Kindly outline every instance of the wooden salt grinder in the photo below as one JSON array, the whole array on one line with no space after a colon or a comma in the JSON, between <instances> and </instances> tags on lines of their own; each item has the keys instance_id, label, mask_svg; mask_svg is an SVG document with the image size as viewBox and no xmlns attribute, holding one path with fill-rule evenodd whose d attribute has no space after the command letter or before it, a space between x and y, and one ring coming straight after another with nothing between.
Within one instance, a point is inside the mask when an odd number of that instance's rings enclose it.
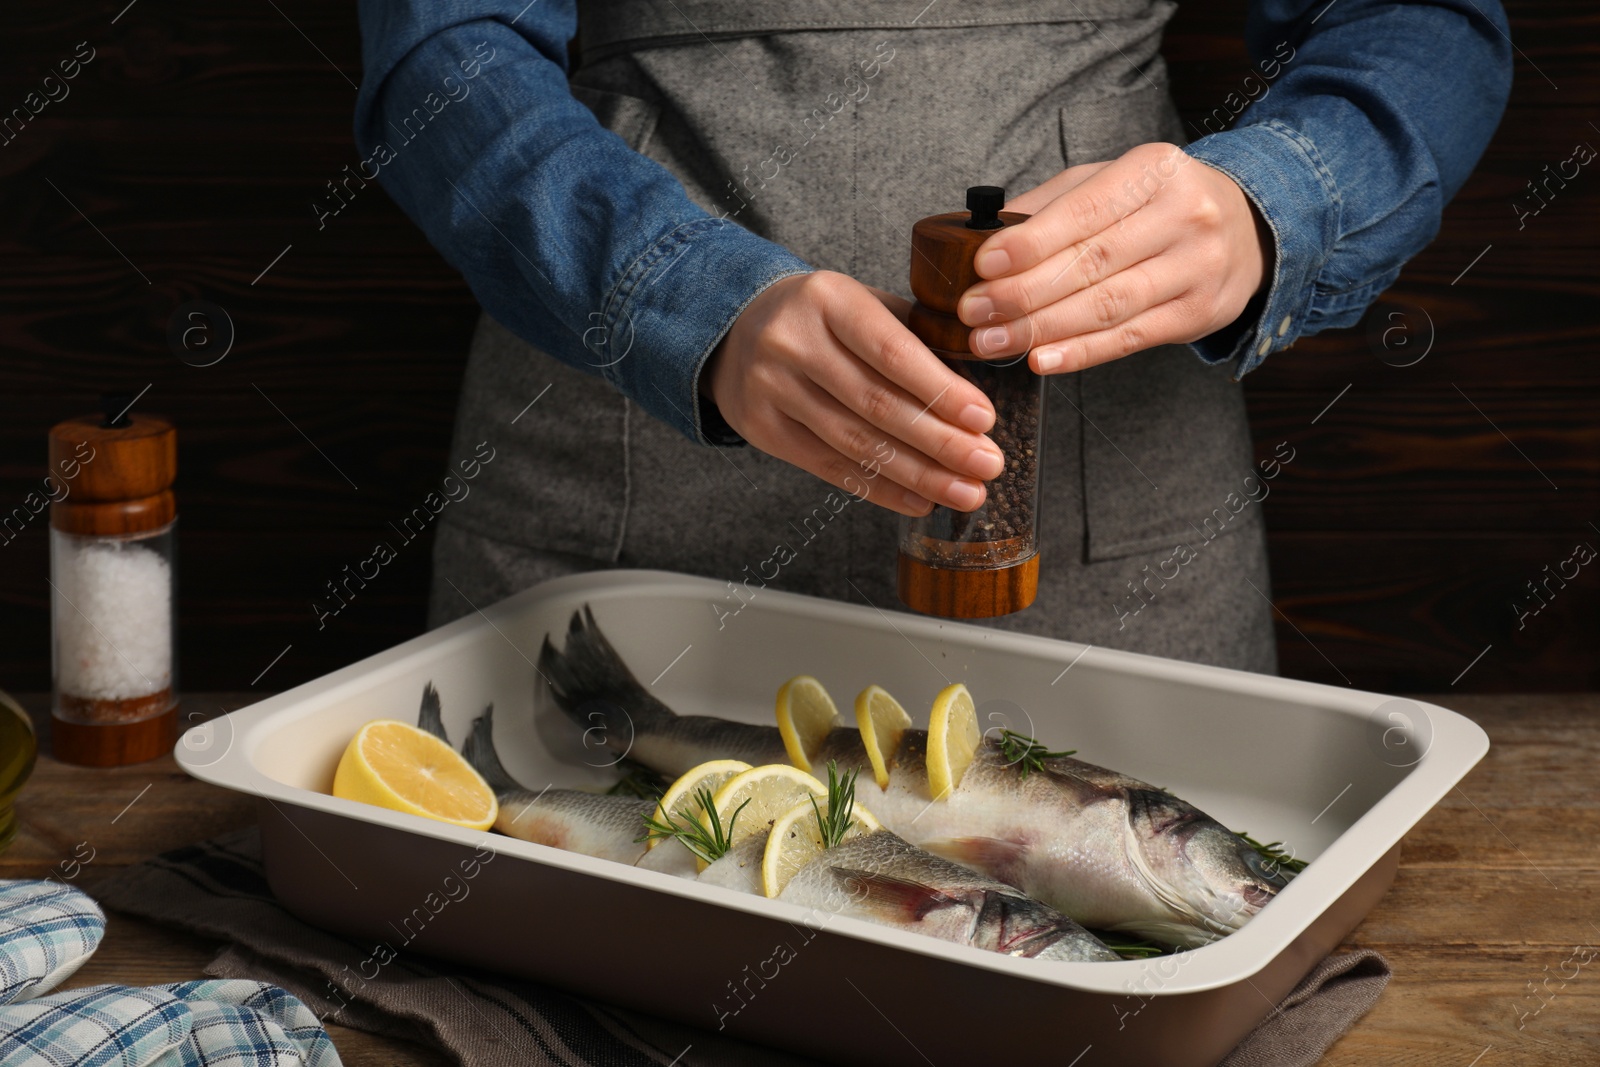
<instances>
[{"instance_id":1,"label":"wooden salt grinder","mask_svg":"<svg viewBox=\"0 0 1600 1067\"><path fill-rule=\"evenodd\" d=\"M168 420L158 415L117 413L110 397L105 415L82 415L57 424L49 432L50 475L66 488L66 496L50 504L50 522L52 529L81 537L114 537L152 533L172 524L177 514L172 488L177 468L176 432ZM92 766L114 766L143 762L171 752L177 737L177 699L171 685L159 692L119 701L67 698L58 691L51 726L53 756L62 762Z\"/></svg>"}]
</instances>

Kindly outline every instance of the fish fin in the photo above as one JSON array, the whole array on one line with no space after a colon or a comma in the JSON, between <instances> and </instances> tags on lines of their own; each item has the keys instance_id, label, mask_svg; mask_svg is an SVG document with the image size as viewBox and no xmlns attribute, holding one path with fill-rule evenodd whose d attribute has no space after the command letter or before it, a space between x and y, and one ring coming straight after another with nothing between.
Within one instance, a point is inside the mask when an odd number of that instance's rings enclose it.
<instances>
[{"instance_id":1,"label":"fish fin","mask_svg":"<svg viewBox=\"0 0 1600 1067\"><path fill-rule=\"evenodd\" d=\"M551 688L558 706L576 723L587 730L599 727L610 745L630 743L638 730L677 715L648 692L635 678L597 624L587 604L572 616L563 651L557 651L549 636L544 639L537 668Z\"/></svg>"},{"instance_id":2,"label":"fish fin","mask_svg":"<svg viewBox=\"0 0 1600 1067\"><path fill-rule=\"evenodd\" d=\"M964 904L963 900L936 888L888 875L831 865L831 871L857 903L894 921L907 922L919 921L935 909Z\"/></svg>"},{"instance_id":3,"label":"fish fin","mask_svg":"<svg viewBox=\"0 0 1600 1067\"><path fill-rule=\"evenodd\" d=\"M999 881L1010 884L1028 850L1026 845L1015 841L991 837L963 837L920 842L919 847L938 856L989 875Z\"/></svg>"},{"instance_id":4,"label":"fish fin","mask_svg":"<svg viewBox=\"0 0 1600 1067\"><path fill-rule=\"evenodd\" d=\"M461 754L495 792L521 788L520 784L507 772L500 760L493 741L493 703L486 707L485 713L472 722L468 737L461 748Z\"/></svg>"},{"instance_id":5,"label":"fish fin","mask_svg":"<svg viewBox=\"0 0 1600 1067\"><path fill-rule=\"evenodd\" d=\"M418 728L449 744L449 739L442 721L442 708L438 691L430 680L425 686L421 700L417 723Z\"/></svg>"}]
</instances>

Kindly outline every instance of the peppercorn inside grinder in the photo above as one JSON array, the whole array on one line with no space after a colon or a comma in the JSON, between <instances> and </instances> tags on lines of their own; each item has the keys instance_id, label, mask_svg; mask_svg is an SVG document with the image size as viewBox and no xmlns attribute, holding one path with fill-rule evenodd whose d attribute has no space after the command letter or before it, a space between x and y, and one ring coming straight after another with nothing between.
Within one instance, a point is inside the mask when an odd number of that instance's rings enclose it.
<instances>
[{"instance_id":1,"label":"peppercorn inside grinder","mask_svg":"<svg viewBox=\"0 0 1600 1067\"><path fill-rule=\"evenodd\" d=\"M951 369L983 391L995 407L996 421L990 435L1005 456L1005 470L986 485L986 501L973 513L936 506L926 517L902 519L898 563L899 598L913 610L951 618L984 618L1014 613L1034 602L1039 571L1037 530L1039 467L1042 451L1043 379L1028 368L1027 353L986 360L972 354L968 340L974 328L963 324L954 312L961 294L982 280L973 269L976 250L996 229L1024 221L1029 215L1003 211L1004 189L979 185L966 190L968 211L927 216L913 228L910 282L915 301L907 321L911 331Z\"/></svg>"},{"instance_id":2,"label":"peppercorn inside grinder","mask_svg":"<svg viewBox=\"0 0 1600 1067\"><path fill-rule=\"evenodd\" d=\"M127 397L107 397L105 414L68 418L49 431L49 469L65 491L50 504L53 693L51 734L54 757L64 762L96 767L143 762L171 751L177 734L174 587L176 505L171 486L176 476L176 435L171 423L161 416L128 413Z\"/></svg>"}]
</instances>

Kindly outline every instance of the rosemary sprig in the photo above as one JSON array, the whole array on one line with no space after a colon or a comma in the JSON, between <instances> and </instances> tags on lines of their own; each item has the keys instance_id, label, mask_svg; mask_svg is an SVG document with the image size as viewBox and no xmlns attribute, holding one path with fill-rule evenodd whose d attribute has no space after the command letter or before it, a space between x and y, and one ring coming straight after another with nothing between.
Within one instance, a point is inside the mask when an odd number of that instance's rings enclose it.
<instances>
[{"instance_id":1,"label":"rosemary sprig","mask_svg":"<svg viewBox=\"0 0 1600 1067\"><path fill-rule=\"evenodd\" d=\"M1169 954L1173 951L1170 947L1148 940L1128 937L1116 932L1097 930L1089 930L1109 948L1125 959L1142 959Z\"/></svg>"},{"instance_id":2,"label":"rosemary sprig","mask_svg":"<svg viewBox=\"0 0 1600 1067\"><path fill-rule=\"evenodd\" d=\"M631 796L649 800L658 800L664 793L663 782L658 774L636 765L631 767L626 775L606 790L606 795L621 796Z\"/></svg>"},{"instance_id":3,"label":"rosemary sprig","mask_svg":"<svg viewBox=\"0 0 1600 1067\"><path fill-rule=\"evenodd\" d=\"M688 814L681 815L681 823L670 814L663 812L660 820L649 814L642 816L647 830L636 842L643 842L653 839L678 838L696 857L710 865L727 853L731 846L733 830L738 817L748 803L748 799L735 810L724 827L714 805L711 791L703 787L694 793L704 819Z\"/></svg>"},{"instance_id":4,"label":"rosemary sprig","mask_svg":"<svg viewBox=\"0 0 1600 1067\"><path fill-rule=\"evenodd\" d=\"M1282 849L1282 841L1276 841L1264 844L1254 839L1241 830L1235 834L1257 851L1263 858L1292 875L1296 875L1305 869L1309 861L1296 858L1290 853Z\"/></svg>"},{"instance_id":5,"label":"rosemary sprig","mask_svg":"<svg viewBox=\"0 0 1600 1067\"><path fill-rule=\"evenodd\" d=\"M833 848L841 843L851 823L855 798L856 770L849 771L841 779L835 760L830 760L828 766L828 793L826 798L827 808L825 813L818 808L816 797L812 796L810 800L817 817L821 843L825 851Z\"/></svg>"},{"instance_id":6,"label":"rosemary sprig","mask_svg":"<svg viewBox=\"0 0 1600 1067\"><path fill-rule=\"evenodd\" d=\"M1032 771L1044 771L1044 760L1072 756L1078 750L1051 751L1031 737L1008 729L1001 729L998 744L1006 764L1019 766L1023 779Z\"/></svg>"}]
</instances>

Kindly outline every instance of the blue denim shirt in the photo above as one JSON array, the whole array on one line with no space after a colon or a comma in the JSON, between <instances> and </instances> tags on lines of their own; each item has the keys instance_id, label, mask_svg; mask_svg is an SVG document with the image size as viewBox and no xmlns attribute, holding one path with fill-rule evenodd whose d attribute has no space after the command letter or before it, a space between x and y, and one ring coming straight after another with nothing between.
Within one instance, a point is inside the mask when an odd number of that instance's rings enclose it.
<instances>
[{"instance_id":1,"label":"blue denim shirt","mask_svg":"<svg viewBox=\"0 0 1600 1067\"><path fill-rule=\"evenodd\" d=\"M578 25L574 0L360 0L365 73L354 116L362 177L377 178L468 283L486 311L514 332L566 364L599 374L652 415L705 445L740 441L698 392L699 374L713 349L750 300L778 278L815 269L788 250L693 204L674 175L603 127L568 88L569 46ZM1186 151L1235 180L1268 222L1277 245L1272 278L1235 323L1191 345L1209 363L1237 359L1240 376L1301 336L1352 323L1437 231L1443 206L1463 184L1498 122L1509 91L1512 52L1499 0L1254 0L1245 30L1254 69L1201 125ZM430 119L472 97L447 123Z\"/></svg>"}]
</instances>

